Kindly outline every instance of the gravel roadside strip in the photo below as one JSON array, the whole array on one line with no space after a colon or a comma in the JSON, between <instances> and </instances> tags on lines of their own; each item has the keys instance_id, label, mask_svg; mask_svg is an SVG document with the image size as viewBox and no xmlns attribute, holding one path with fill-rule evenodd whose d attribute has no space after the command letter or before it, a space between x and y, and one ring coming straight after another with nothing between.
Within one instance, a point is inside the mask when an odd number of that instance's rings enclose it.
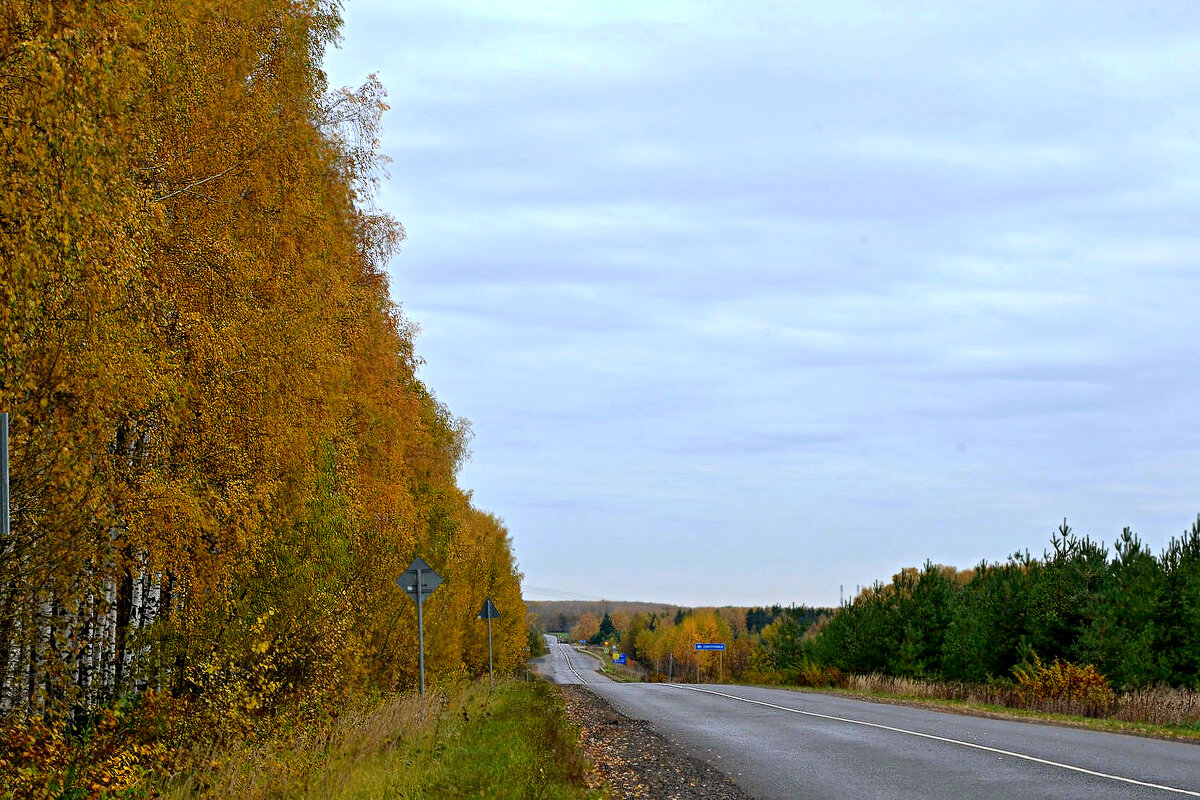
<instances>
[{"instance_id":1,"label":"gravel roadside strip","mask_svg":"<svg viewBox=\"0 0 1200 800\"><path fill-rule=\"evenodd\" d=\"M614 711L608 703L583 686L564 684L561 688L568 716L581 730L581 745L596 770L588 779L593 788L605 787L611 797L623 800L634 798L662 798L667 800L753 800L726 776L707 764L684 754L667 740L652 730L646 721L631 719Z\"/></svg>"}]
</instances>

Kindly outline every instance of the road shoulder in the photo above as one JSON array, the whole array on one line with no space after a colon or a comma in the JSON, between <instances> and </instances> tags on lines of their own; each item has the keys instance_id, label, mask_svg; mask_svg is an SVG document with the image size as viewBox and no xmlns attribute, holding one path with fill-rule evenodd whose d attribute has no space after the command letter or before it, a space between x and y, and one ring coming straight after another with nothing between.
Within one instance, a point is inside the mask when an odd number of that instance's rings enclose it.
<instances>
[{"instance_id":1,"label":"road shoulder","mask_svg":"<svg viewBox=\"0 0 1200 800\"><path fill-rule=\"evenodd\" d=\"M750 800L750 796L744 792L725 775L707 764L684 754L663 737L651 730L647 722L631 719L615 711L606 701L584 686L565 684L561 687L568 715L580 729L582 746L597 770L591 779L595 786L606 783L612 797L620 799L653 797L679 800Z\"/></svg>"}]
</instances>

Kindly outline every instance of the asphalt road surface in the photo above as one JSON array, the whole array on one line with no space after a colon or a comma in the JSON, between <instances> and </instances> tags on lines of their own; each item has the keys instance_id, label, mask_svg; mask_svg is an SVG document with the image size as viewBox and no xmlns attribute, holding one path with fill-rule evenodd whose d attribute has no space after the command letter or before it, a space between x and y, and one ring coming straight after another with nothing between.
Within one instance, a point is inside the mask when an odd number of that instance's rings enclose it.
<instances>
[{"instance_id":1,"label":"asphalt road surface","mask_svg":"<svg viewBox=\"0 0 1200 800\"><path fill-rule=\"evenodd\" d=\"M688 754L712 763L755 798L801 800L895 798L929 798L933 800L979 800L995 798L1102 800L1121 798L1200 798L1200 746L1190 744L1040 724L981 718L860 701L816 693L723 685L616 683L595 672L598 660L552 641L551 652L538 667L544 675L559 683L584 683L626 717L645 720Z\"/></svg>"}]
</instances>

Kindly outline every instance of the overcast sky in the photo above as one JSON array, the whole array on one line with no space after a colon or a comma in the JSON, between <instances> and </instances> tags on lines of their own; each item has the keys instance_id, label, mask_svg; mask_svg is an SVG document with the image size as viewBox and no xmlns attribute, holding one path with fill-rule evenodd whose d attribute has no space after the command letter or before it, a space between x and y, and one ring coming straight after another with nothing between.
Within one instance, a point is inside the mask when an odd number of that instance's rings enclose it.
<instances>
[{"instance_id":1,"label":"overcast sky","mask_svg":"<svg viewBox=\"0 0 1200 800\"><path fill-rule=\"evenodd\" d=\"M964 568L1027 548L1039 555L1064 516L1077 531L1110 542L1128 524L1157 551L1200 513L1200 7L1193 2L611 2L402 2L347 0L343 45L325 63L332 85L357 85L375 71L390 92L383 144L393 162L377 202L405 225L409 237L391 265L391 294L418 326L423 381L475 431L460 483L510 527L528 598L595 597L690 604L837 603L840 595L928 559Z\"/></svg>"}]
</instances>

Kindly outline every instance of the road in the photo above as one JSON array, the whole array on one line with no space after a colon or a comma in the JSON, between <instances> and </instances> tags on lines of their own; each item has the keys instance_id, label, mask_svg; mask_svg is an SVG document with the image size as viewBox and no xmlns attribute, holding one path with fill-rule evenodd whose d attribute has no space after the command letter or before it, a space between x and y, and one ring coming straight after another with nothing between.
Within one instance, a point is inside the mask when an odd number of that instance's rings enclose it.
<instances>
[{"instance_id":1,"label":"road","mask_svg":"<svg viewBox=\"0 0 1200 800\"><path fill-rule=\"evenodd\" d=\"M780 689L718 685L616 683L595 672L597 660L554 641L538 669L559 683L585 683L625 716L644 720L691 755L713 764L757 799L812 799L929 798L933 800L979 800L995 798L1099 800L1200 797L1200 747L1189 744L1040 724L980 718Z\"/></svg>"},{"instance_id":2,"label":"road","mask_svg":"<svg viewBox=\"0 0 1200 800\"><path fill-rule=\"evenodd\" d=\"M534 665L542 675L555 683L562 684L595 684L601 682L614 683L595 671L599 669L599 660L590 655L576 651L569 645L559 643L556 638L547 635L546 638L550 653Z\"/></svg>"}]
</instances>

